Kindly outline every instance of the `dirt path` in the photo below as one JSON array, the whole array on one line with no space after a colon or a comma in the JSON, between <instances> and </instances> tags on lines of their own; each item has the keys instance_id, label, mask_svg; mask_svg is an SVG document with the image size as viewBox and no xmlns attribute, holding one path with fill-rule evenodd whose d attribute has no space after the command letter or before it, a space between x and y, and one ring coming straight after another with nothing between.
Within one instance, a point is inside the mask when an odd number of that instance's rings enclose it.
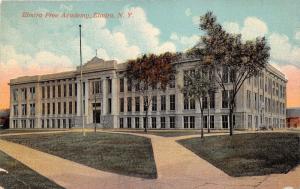
<instances>
[{"instance_id":1,"label":"dirt path","mask_svg":"<svg viewBox=\"0 0 300 189\"><path fill-rule=\"evenodd\" d=\"M176 142L179 139L196 137L198 135L174 137L160 137L160 136L132 133L130 134L148 137L151 139L158 173L158 178L153 180L125 176L106 172L98 170L58 157L45 153L17 144L0 140L0 149L9 155L18 160L32 169L45 176L62 186L66 188L75 189L100 189L126 189L140 189L144 188L149 189L169 189L212 188L216 189L221 188L232 189L260 188L281 189L287 186L290 186L298 189L300 186L300 166L286 174L274 174L265 176L243 177L231 177L222 171L196 155ZM121 133L125 135L130 133Z\"/></svg>"}]
</instances>

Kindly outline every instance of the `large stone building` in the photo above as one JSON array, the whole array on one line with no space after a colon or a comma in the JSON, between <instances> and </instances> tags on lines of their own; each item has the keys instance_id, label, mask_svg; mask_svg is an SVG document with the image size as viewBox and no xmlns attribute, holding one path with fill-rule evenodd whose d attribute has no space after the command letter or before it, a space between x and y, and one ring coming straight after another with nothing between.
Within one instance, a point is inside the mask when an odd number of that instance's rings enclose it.
<instances>
[{"instance_id":1,"label":"large stone building","mask_svg":"<svg viewBox=\"0 0 300 189\"><path fill-rule=\"evenodd\" d=\"M144 98L139 91L139 87L131 84L124 76L126 69L126 63L118 64L115 60L106 61L95 57L83 66L83 104L81 103L80 76L80 66L74 71L46 75L26 76L13 79L9 82L11 95L10 104L10 128L69 128L82 126L81 107L83 108L83 118L87 127L97 126L103 128L143 128L146 120L144 108ZM262 127L285 127L286 87L286 80L284 75L270 65L269 64L259 77L252 78L246 81L237 95L237 103L234 118L235 128L246 129L258 129ZM149 89L152 94L152 102L149 112L149 128L164 128L168 129L199 128L200 122L199 114L200 112L198 103L191 99L186 99L177 86L184 84L184 72L191 70L198 60L185 58L178 62L173 63L176 73L165 92L157 89ZM205 103L204 122L204 127L209 127L213 129L227 129L229 125L227 96L230 92L219 89L214 95L209 105ZM210 110L210 116L207 115L208 105Z\"/></svg>"}]
</instances>

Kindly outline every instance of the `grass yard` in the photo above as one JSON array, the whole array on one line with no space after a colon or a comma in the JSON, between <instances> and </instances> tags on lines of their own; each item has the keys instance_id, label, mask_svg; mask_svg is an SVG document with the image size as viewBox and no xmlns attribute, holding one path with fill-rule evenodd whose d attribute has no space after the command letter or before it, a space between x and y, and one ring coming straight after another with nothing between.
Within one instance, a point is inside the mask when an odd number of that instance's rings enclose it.
<instances>
[{"instance_id":1,"label":"grass yard","mask_svg":"<svg viewBox=\"0 0 300 189\"><path fill-rule=\"evenodd\" d=\"M101 170L127 175L145 178L156 178L157 174L156 169L151 142L151 140L143 137L121 134L99 133L87 132L84 138L81 133L70 133L48 134L31 135L11 136L3 136L2 139L28 146L35 149L54 155Z\"/></svg>"},{"instance_id":2,"label":"grass yard","mask_svg":"<svg viewBox=\"0 0 300 189\"><path fill-rule=\"evenodd\" d=\"M201 133L201 131L199 130L148 130L147 133L146 133L142 130L127 130L121 131L123 130L119 130L116 132L127 132L132 133L148 134L160 136L165 137L175 137L179 136L194 135L200 135ZM211 131L211 133L217 133L226 132L228 131ZM206 129L204 132L205 133L207 133Z\"/></svg>"},{"instance_id":3,"label":"grass yard","mask_svg":"<svg viewBox=\"0 0 300 189\"><path fill-rule=\"evenodd\" d=\"M0 186L6 189L49 189L47 188L56 189L63 189L60 186L39 174L35 172L26 166L14 159L7 155L1 151L0 152L0 168L4 169L8 171L8 174L4 173L5 172L0 172Z\"/></svg>"},{"instance_id":4,"label":"grass yard","mask_svg":"<svg viewBox=\"0 0 300 189\"><path fill-rule=\"evenodd\" d=\"M8 134L23 133L38 132L44 132L59 131L66 131L66 129L0 129L0 135L4 134Z\"/></svg>"},{"instance_id":5,"label":"grass yard","mask_svg":"<svg viewBox=\"0 0 300 189\"><path fill-rule=\"evenodd\" d=\"M293 133L256 133L254 134L236 134L231 137L227 135L221 136L213 136L207 137L203 140L196 138L181 140L178 142L215 166L232 176L247 176L264 175L274 173L286 173L292 169L300 163L300 135Z\"/></svg>"}]
</instances>

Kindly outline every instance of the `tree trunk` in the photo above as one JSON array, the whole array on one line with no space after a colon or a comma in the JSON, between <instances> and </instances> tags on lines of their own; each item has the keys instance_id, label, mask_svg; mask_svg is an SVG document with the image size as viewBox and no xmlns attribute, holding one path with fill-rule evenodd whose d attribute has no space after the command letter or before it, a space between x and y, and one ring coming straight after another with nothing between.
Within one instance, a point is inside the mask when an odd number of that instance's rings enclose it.
<instances>
[{"instance_id":1,"label":"tree trunk","mask_svg":"<svg viewBox=\"0 0 300 189\"><path fill-rule=\"evenodd\" d=\"M208 95L208 114L207 118L208 116L207 121L208 125L207 123L208 133L210 133L210 98Z\"/></svg>"},{"instance_id":2,"label":"tree trunk","mask_svg":"<svg viewBox=\"0 0 300 189\"><path fill-rule=\"evenodd\" d=\"M147 133L148 123L148 110L149 106L147 104L146 111L146 123L144 128L144 132Z\"/></svg>"},{"instance_id":3,"label":"tree trunk","mask_svg":"<svg viewBox=\"0 0 300 189\"><path fill-rule=\"evenodd\" d=\"M204 136L203 129L203 111L201 108L201 138L205 137Z\"/></svg>"},{"instance_id":4,"label":"tree trunk","mask_svg":"<svg viewBox=\"0 0 300 189\"><path fill-rule=\"evenodd\" d=\"M230 107L229 114L229 120L230 132L230 136L234 135L233 134L233 109L234 108Z\"/></svg>"}]
</instances>

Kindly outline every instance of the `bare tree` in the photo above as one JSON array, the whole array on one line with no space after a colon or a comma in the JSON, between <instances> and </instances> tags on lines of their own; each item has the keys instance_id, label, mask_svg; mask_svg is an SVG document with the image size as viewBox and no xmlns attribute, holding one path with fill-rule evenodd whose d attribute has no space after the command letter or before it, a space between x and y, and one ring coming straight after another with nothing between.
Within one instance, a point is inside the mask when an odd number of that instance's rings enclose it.
<instances>
[{"instance_id":1,"label":"bare tree","mask_svg":"<svg viewBox=\"0 0 300 189\"><path fill-rule=\"evenodd\" d=\"M216 18L212 12L207 12L204 16L200 17L200 29L207 33L201 38L201 48L197 48L191 49L191 54L197 54L201 56L204 63L212 65L214 68L215 74L214 78L223 91L229 91L229 94L226 99L229 107L229 115L230 135L233 135L233 116L236 106L236 97L245 80L258 75L266 66L270 55L269 53L270 49L265 38L266 37L257 37L255 40L243 42L240 34L236 35L226 32L221 25L216 22Z\"/></svg>"}]
</instances>

